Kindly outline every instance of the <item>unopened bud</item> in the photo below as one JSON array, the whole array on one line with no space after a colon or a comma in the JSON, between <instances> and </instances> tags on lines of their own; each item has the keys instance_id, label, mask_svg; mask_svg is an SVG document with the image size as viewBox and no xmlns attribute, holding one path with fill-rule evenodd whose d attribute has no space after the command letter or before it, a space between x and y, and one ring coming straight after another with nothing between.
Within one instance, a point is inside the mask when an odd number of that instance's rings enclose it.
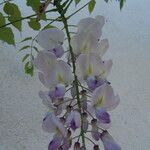
<instances>
[{"instance_id":1,"label":"unopened bud","mask_svg":"<svg viewBox=\"0 0 150 150\"><path fill-rule=\"evenodd\" d=\"M78 142L77 141L74 145L74 150L80 150L80 143Z\"/></svg>"},{"instance_id":2,"label":"unopened bud","mask_svg":"<svg viewBox=\"0 0 150 150\"><path fill-rule=\"evenodd\" d=\"M98 145L94 145L93 150L100 150L100 149Z\"/></svg>"}]
</instances>

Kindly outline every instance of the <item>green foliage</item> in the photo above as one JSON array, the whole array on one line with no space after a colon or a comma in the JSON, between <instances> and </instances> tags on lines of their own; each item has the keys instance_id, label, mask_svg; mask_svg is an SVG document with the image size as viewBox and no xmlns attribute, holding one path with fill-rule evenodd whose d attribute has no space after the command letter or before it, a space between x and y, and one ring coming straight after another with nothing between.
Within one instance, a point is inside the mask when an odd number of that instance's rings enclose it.
<instances>
[{"instance_id":1,"label":"green foliage","mask_svg":"<svg viewBox=\"0 0 150 150\"><path fill-rule=\"evenodd\" d=\"M122 9L124 5L125 1L126 0L119 0L120 4L120 9Z\"/></svg>"},{"instance_id":2,"label":"green foliage","mask_svg":"<svg viewBox=\"0 0 150 150\"><path fill-rule=\"evenodd\" d=\"M27 41L32 40L32 37L28 37L24 38L21 42L21 43Z\"/></svg>"},{"instance_id":3,"label":"green foliage","mask_svg":"<svg viewBox=\"0 0 150 150\"><path fill-rule=\"evenodd\" d=\"M29 22L28 23L29 26L34 30L39 30L41 27L40 23L38 22L36 18L31 18Z\"/></svg>"},{"instance_id":4,"label":"green foliage","mask_svg":"<svg viewBox=\"0 0 150 150\"><path fill-rule=\"evenodd\" d=\"M28 45L24 46L18 51L20 51L30 48L30 46Z\"/></svg>"},{"instance_id":5,"label":"green foliage","mask_svg":"<svg viewBox=\"0 0 150 150\"><path fill-rule=\"evenodd\" d=\"M13 22L17 20L21 19L21 13L17 5L16 4L7 2L7 4L6 2L3 9L4 11L8 16L8 20L11 22ZM20 21L16 22L11 24L20 31L22 30L22 22Z\"/></svg>"},{"instance_id":6,"label":"green foliage","mask_svg":"<svg viewBox=\"0 0 150 150\"><path fill-rule=\"evenodd\" d=\"M3 27L5 28L1 28L0 31L0 40L1 40L7 43L7 44L14 45L15 45L14 36L14 35L11 28L9 27Z\"/></svg>"},{"instance_id":7,"label":"green foliage","mask_svg":"<svg viewBox=\"0 0 150 150\"><path fill-rule=\"evenodd\" d=\"M88 9L90 13L92 13L94 9L96 2L95 0L91 0L88 6Z\"/></svg>"},{"instance_id":8,"label":"green foliage","mask_svg":"<svg viewBox=\"0 0 150 150\"><path fill-rule=\"evenodd\" d=\"M23 57L22 62L24 62L30 55L31 54L27 54Z\"/></svg>"},{"instance_id":9,"label":"green foliage","mask_svg":"<svg viewBox=\"0 0 150 150\"><path fill-rule=\"evenodd\" d=\"M32 62L30 61L28 61L25 65L24 67L25 73L30 75L33 76L34 71L34 67Z\"/></svg>"},{"instance_id":10,"label":"green foliage","mask_svg":"<svg viewBox=\"0 0 150 150\"><path fill-rule=\"evenodd\" d=\"M26 3L28 7L29 5L31 7L33 11L37 12L39 8L40 4L40 0L25 0L28 2Z\"/></svg>"},{"instance_id":11,"label":"green foliage","mask_svg":"<svg viewBox=\"0 0 150 150\"><path fill-rule=\"evenodd\" d=\"M57 27L47 24L49 25L46 25L43 29L43 30L52 28L56 28Z\"/></svg>"},{"instance_id":12,"label":"green foliage","mask_svg":"<svg viewBox=\"0 0 150 150\"><path fill-rule=\"evenodd\" d=\"M0 26L1 26L5 25L6 21L5 22L5 18L1 12L0 13Z\"/></svg>"}]
</instances>

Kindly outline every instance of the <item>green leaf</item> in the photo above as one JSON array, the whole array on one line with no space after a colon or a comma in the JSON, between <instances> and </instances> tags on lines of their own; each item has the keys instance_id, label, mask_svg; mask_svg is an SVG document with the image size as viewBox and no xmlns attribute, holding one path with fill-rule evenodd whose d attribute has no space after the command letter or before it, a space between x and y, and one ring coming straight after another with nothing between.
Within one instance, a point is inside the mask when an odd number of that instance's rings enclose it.
<instances>
[{"instance_id":1,"label":"green leaf","mask_svg":"<svg viewBox=\"0 0 150 150\"><path fill-rule=\"evenodd\" d=\"M7 4L6 2L3 9L6 14L8 14L8 20L11 22L13 22L17 20L21 19L21 13L17 5L16 4L7 2ZM12 24L12 25L20 31L22 30L22 22L20 21L18 21Z\"/></svg>"},{"instance_id":2,"label":"green leaf","mask_svg":"<svg viewBox=\"0 0 150 150\"><path fill-rule=\"evenodd\" d=\"M1 26L5 25L6 21L5 23L5 18L1 12L0 13L0 26Z\"/></svg>"},{"instance_id":3,"label":"green leaf","mask_svg":"<svg viewBox=\"0 0 150 150\"><path fill-rule=\"evenodd\" d=\"M33 11L37 12L39 10L40 4L40 0L26 0L27 2L27 6L28 6L32 7Z\"/></svg>"},{"instance_id":4,"label":"green leaf","mask_svg":"<svg viewBox=\"0 0 150 150\"><path fill-rule=\"evenodd\" d=\"M92 13L94 9L96 2L95 0L91 0L88 6L89 12Z\"/></svg>"},{"instance_id":5,"label":"green leaf","mask_svg":"<svg viewBox=\"0 0 150 150\"><path fill-rule=\"evenodd\" d=\"M123 8L125 1L126 0L120 0L120 10Z\"/></svg>"},{"instance_id":6,"label":"green leaf","mask_svg":"<svg viewBox=\"0 0 150 150\"><path fill-rule=\"evenodd\" d=\"M22 62L24 62L30 55L31 54L27 54L23 57Z\"/></svg>"},{"instance_id":7,"label":"green leaf","mask_svg":"<svg viewBox=\"0 0 150 150\"><path fill-rule=\"evenodd\" d=\"M29 40L32 40L32 37L27 37L21 41L21 43Z\"/></svg>"},{"instance_id":8,"label":"green leaf","mask_svg":"<svg viewBox=\"0 0 150 150\"><path fill-rule=\"evenodd\" d=\"M43 29L43 30L51 28L58 28L54 26L47 24L49 25L46 25Z\"/></svg>"},{"instance_id":9,"label":"green leaf","mask_svg":"<svg viewBox=\"0 0 150 150\"><path fill-rule=\"evenodd\" d=\"M24 46L18 51L20 51L30 48L30 46L26 45L28 46Z\"/></svg>"},{"instance_id":10,"label":"green leaf","mask_svg":"<svg viewBox=\"0 0 150 150\"><path fill-rule=\"evenodd\" d=\"M7 44L14 45L15 45L14 36L14 35L11 28L9 27L3 27L5 28L1 28L0 31L0 40L1 40L7 43Z\"/></svg>"},{"instance_id":11,"label":"green leaf","mask_svg":"<svg viewBox=\"0 0 150 150\"><path fill-rule=\"evenodd\" d=\"M75 4L77 5L80 1L81 0L75 0Z\"/></svg>"},{"instance_id":12,"label":"green leaf","mask_svg":"<svg viewBox=\"0 0 150 150\"><path fill-rule=\"evenodd\" d=\"M30 75L33 76L34 68L33 63L31 62L27 62L24 67L25 73Z\"/></svg>"},{"instance_id":13,"label":"green leaf","mask_svg":"<svg viewBox=\"0 0 150 150\"><path fill-rule=\"evenodd\" d=\"M31 18L29 22L28 23L29 26L34 30L39 30L41 27L40 23L34 18Z\"/></svg>"},{"instance_id":14,"label":"green leaf","mask_svg":"<svg viewBox=\"0 0 150 150\"><path fill-rule=\"evenodd\" d=\"M35 46L33 46L33 49L37 52L39 52L38 48Z\"/></svg>"}]
</instances>

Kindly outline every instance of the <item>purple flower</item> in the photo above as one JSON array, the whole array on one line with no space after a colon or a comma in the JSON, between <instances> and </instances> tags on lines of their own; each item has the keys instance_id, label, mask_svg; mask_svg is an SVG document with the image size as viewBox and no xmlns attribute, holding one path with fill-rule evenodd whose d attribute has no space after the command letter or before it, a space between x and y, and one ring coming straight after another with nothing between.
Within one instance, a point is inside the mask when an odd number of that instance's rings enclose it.
<instances>
[{"instance_id":1,"label":"purple flower","mask_svg":"<svg viewBox=\"0 0 150 150\"><path fill-rule=\"evenodd\" d=\"M101 135L101 139L103 143L104 147L105 150L121 150L121 148L116 142L113 138L107 131L103 131L103 133Z\"/></svg>"},{"instance_id":2,"label":"purple flower","mask_svg":"<svg viewBox=\"0 0 150 150\"><path fill-rule=\"evenodd\" d=\"M97 109L96 112L96 117L99 119L100 123L107 124L109 124L111 122L110 117L110 115L103 109Z\"/></svg>"},{"instance_id":3,"label":"purple flower","mask_svg":"<svg viewBox=\"0 0 150 150\"><path fill-rule=\"evenodd\" d=\"M72 111L68 116L66 122L67 126L71 127L74 131L75 130L80 127L81 127L81 117L79 113L80 112L74 111Z\"/></svg>"},{"instance_id":4,"label":"purple flower","mask_svg":"<svg viewBox=\"0 0 150 150\"><path fill-rule=\"evenodd\" d=\"M61 145L62 140L61 135L55 135L52 140L49 144L48 146L48 150L57 150Z\"/></svg>"}]
</instances>

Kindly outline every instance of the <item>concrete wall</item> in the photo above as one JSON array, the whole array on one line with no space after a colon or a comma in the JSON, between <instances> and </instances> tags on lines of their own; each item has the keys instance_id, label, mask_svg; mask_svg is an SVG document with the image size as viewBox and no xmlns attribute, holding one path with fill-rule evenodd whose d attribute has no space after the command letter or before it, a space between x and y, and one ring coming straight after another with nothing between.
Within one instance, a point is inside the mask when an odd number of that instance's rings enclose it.
<instances>
[{"instance_id":1,"label":"concrete wall","mask_svg":"<svg viewBox=\"0 0 150 150\"><path fill-rule=\"evenodd\" d=\"M121 102L118 108L112 112L112 127L110 131L114 137L122 147L122 150L149 150L150 144L150 91L150 67L149 63L150 59L150 12L149 8L150 4L150 0L127 0L126 4L122 11L120 12L118 4L114 1L108 4L104 3L103 0L97 0L97 6L92 16L100 14L106 16L107 22L103 31L103 36L109 39L110 45L109 50L105 56L105 58L109 58L113 59L113 67L109 79L112 83L112 84L116 93L120 94ZM22 69L21 56L23 54L18 54L17 51L19 44L17 44L17 47L13 47L0 43L0 150L6 149L7 150L46 150L48 142L49 142L51 135L43 132L41 126L41 121L46 111L38 96L38 91L43 88L36 76L32 78L25 75ZM79 19L86 17L90 14L85 9L71 20L71 23L76 24ZM25 23L24 32L20 35L16 30L16 38L18 42L21 36L23 37L36 34L32 31L28 30ZM17 0L25 15L29 14L23 6L22 0ZM75 9L73 7L69 13ZM83 4L87 1L83 0Z\"/></svg>"}]
</instances>

